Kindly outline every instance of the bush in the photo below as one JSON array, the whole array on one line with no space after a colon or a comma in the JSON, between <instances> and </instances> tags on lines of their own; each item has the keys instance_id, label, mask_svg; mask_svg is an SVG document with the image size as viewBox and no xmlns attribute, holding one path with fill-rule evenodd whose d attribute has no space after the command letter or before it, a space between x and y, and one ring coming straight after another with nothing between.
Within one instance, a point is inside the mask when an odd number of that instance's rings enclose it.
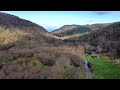
<instances>
[{"instance_id":1,"label":"bush","mask_svg":"<svg viewBox=\"0 0 120 90\"><path fill-rule=\"evenodd\" d=\"M92 62L88 61L88 66L90 69L92 73L94 68L94 67Z\"/></svg>"},{"instance_id":2,"label":"bush","mask_svg":"<svg viewBox=\"0 0 120 90\"><path fill-rule=\"evenodd\" d=\"M20 60L17 61L13 64L14 63L2 65L1 69L0 70L0 79L40 79L40 69L37 67L33 65L25 63L25 62L23 59L20 63Z\"/></svg>"},{"instance_id":3,"label":"bush","mask_svg":"<svg viewBox=\"0 0 120 90\"><path fill-rule=\"evenodd\" d=\"M45 58L40 60L42 64L43 64L47 66L51 66L55 65L55 60L54 60L50 58Z\"/></svg>"},{"instance_id":4,"label":"bush","mask_svg":"<svg viewBox=\"0 0 120 90\"><path fill-rule=\"evenodd\" d=\"M44 70L43 69L40 73L40 79L63 79L63 77L62 73L64 73L60 70L61 69L55 66L51 67L45 67Z\"/></svg>"},{"instance_id":5,"label":"bush","mask_svg":"<svg viewBox=\"0 0 120 90\"><path fill-rule=\"evenodd\" d=\"M85 71L83 71L83 69L79 67L77 68L72 65L70 65L70 59L68 58L64 55L62 55L62 56L56 59L56 64L55 65L51 67L47 66L41 71L40 76L41 79L77 79L86 78Z\"/></svg>"},{"instance_id":6,"label":"bush","mask_svg":"<svg viewBox=\"0 0 120 90\"><path fill-rule=\"evenodd\" d=\"M85 73L83 69L83 67L77 67L77 68L70 64L71 63L69 58L65 56L61 56L63 57L58 58L56 64L56 65L58 68L56 69L60 69L58 70L62 71L62 79L76 79L85 78L85 74L84 76Z\"/></svg>"},{"instance_id":7,"label":"bush","mask_svg":"<svg viewBox=\"0 0 120 90\"><path fill-rule=\"evenodd\" d=\"M25 58L29 57L32 57L34 54L35 53L31 50L27 49L23 49L11 48L9 51L9 53L13 55L13 56L17 58L20 57L27 57Z\"/></svg>"},{"instance_id":8,"label":"bush","mask_svg":"<svg viewBox=\"0 0 120 90\"><path fill-rule=\"evenodd\" d=\"M31 78L34 79L34 78L37 79L74 79L85 78L84 72L85 73L84 69L82 67L83 61L79 55L81 55L83 52L81 48L81 47L78 48L74 47L66 46L62 45L64 46L54 47L42 47L40 46L32 49L28 49L24 48L23 49L16 47L12 48L7 51L0 51L0 62L3 63L0 67L0 78L9 78L31 79ZM28 57L32 57L33 58L28 58ZM71 64L72 62L72 66ZM13 60L15 61L12 61Z\"/></svg>"},{"instance_id":9,"label":"bush","mask_svg":"<svg viewBox=\"0 0 120 90\"><path fill-rule=\"evenodd\" d=\"M75 66L76 67L78 67L82 65L83 63L83 59L79 56L71 54L69 54L68 57L70 60L71 64Z\"/></svg>"},{"instance_id":10,"label":"bush","mask_svg":"<svg viewBox=\"0 0 120 90\"><path fill-rule=\"evenodd\" d=\"M13 47L15 47L15 43L10 43L8 44L0 45L0 50L4 50L9 49Z\"/></svg>"},{"instance_id":11,"label":"bush","mask_svg":"<svg viewBox=\"0 0 120 90\"><path fill-rule=\"evenodd\" d=\"M57 58L53 55L49 54L43 52L43 53L36 54L35 57L39 59L41 62L43 64L47 66L51 66L55 65L55 58Z\"/></svg>"},{"instance_id":12,"label":"bush","mask_svg":"<svg viewBox=\"0 0 120 90\"><path fill-rule=\"evenodd\" d=\"M5 63L12 61L16 59L16 57L9 53L5 52L1 53L3 54L0 53L0 64Z\"/></svg>"}]
</instances>

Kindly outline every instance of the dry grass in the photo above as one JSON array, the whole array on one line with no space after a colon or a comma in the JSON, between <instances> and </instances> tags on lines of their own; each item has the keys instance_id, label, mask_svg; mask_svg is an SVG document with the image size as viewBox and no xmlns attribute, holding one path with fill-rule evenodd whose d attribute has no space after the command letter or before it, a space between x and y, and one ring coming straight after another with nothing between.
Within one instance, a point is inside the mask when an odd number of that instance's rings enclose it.
<instances>
[{"instance_id":1,"label":"dry grass","mask_svg":"<svg viewBox=\"0 0 120 90\"><path fill-rule=\"evenodd\" d=\"M17 41L18 40L22 37L28 35L29 35L29 34L23 31L19 30L15 29L17 30L11 30L7 29L9 30L5 29L1 29L3 30L0 30L0 44L6 44Z\"/></svg>"}]
</instances>

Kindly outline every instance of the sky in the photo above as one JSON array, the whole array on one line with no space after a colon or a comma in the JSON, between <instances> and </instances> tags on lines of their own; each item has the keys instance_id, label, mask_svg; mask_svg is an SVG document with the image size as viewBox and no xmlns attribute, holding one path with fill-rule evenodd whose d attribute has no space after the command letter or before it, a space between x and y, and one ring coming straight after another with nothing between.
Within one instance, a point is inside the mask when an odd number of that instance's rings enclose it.
<instances>
[{"instance_id":1,"label":"sky","mask_svg":"<svg viewBox=\"0 0 120 90\"><path fill-rule=\"evenodd\" d=\"M29 20L42 26L49 31L60 28L61 27L64 25L70 25L74 24L81 25L91 24L100 23L107 23L120 21L120 11L0 11L0 12L4 12L10 14L18 16L23 19Z\"/></svg>"}]
</instances>

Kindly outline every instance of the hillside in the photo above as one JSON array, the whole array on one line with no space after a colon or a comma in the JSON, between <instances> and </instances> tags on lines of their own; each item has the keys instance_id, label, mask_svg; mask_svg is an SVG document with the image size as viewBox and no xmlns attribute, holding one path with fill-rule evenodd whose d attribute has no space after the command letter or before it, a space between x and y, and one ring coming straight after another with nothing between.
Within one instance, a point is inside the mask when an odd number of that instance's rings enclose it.
<instances>
[{"instance_id":1,"label":"hillside","mask_svg":"<svg viewBox=\"0 0 120 90\"><path fill-rule=\"evenodd\" d=\"M24 30L28 29L29 30L39 30L45 32L47 32L43 27L32 22L24 19L22 19L17 16L12 15L0 12L0 28L18 28Z\"/></svg>"},{"instance_id":2,"label":"hillside","mask_svg":"<svg viewBox=\"0 0 120 90\"><path fill-rule=\"evenodd\" d=\"M84 53L84 51L83 47L73 47L65 45L61 39L59 39L46 31L43 27L29 21L19 18L19 17L3 13L0 13L0 79L85 79L87 75L85 70L84 67L84 61L82 57Z\"/></svg>"},{"instance_id":3,"label":"hillside","mask_svg":"<svg viewBox=\"0 0 120 90\"><path fill-rule=\"evenodd\" d=\"M71 36L76 34L80 34L80 35L85 33L90 32L92 31L101 29L107 26L108 25L110 24L93 24L91 25L65 25L58 29L52 32L50 32L54 35L59 36L57 37Z\"/></svg>"},{"instance_id":4,"label":"hillside","mask_svg":"<svg viewBox=\"0 0 120 90\"><path fill-rule=\"evenodd\" d=\"M91 42L91 40L99 39L97 38L99 37L103 37L107 39L108 40L113 40L111 39L116 40L120 39L119 38L119 33L120 29L119 31L120 27L119 24L120 26L120 22L116 22L112 24L107 26L106 27L101 29L98 31L93 31L87 34L83 35L79 37L76 38L79 38L80 43L81 42L85 41L86 42ZM69 39L70 40L75 40L74 36L73 38Z\"/></svg>"},{"instance_id":5,"label":"hillside","mask_svg":"<svg viewBox=\"0 0 120 90\"><path fill-rule=\"evenodd\" d=\"M120 73L120 66L120 47L119 49L120 43L120 22L108 23L101 23L88 25L65 25L62 27L50 33L43 28L43 27L28 20L22 19L17 16L12 15L4 13L0 13L0 79L119 79Z\"/></svg>"},{"instance_id":6,"label":"hillside","mask_svg":"<svg viewBox=\"0 0 120 90\"><path fill-rule=\"evenodd\" d=\"M90 32L90 29L87 27L82 26L78 25L64 25L64 26L52 32L50 32L54 35L59 36L57 37L62 37L68 35L78 34L78 33L82 34L86 32Z\"/></svg>"},{"instance_id":7,"label":"hillside","mask_svg":"<svg viewBox=\"0 0 120 90\"><path fill-rule=\"evenodd\" d=\"M119 54L120 50L119 51L120 39L120 22L116 22L114 23L109 25L104 28L99 30L100 31L93 31L87 34L86 34L76 37L70 38L63 41L68 42L70 42L80 44L82 44L82 42L85 42L92 46L97 47L97 46L101 46L103 50L103 52L112 51L113 51L113 54Z\"/></svg>"},{"instance_id":8,"label":"hillside","mask_svg":"<svg viewBox=\"0 0 120 90\"><path fill-rule=\"evenodd\" d=\"M92 30L91 31L99 30L113 23L101 23L99 24L93 24L89 25L85 25L83 26L88 27Z\"/></svg>"},{"instance_id":9,"label":"hillside","mask_svg":"<svg viewBox=\"0 0 120 90\"><path fill-rule=\"evenodd\" d=\"M45 44L49 43L50 40L55 39L55 37L47 32L43 27L32 22L27 20L22 19L16 16L4 13L0 13L0 44L7 44L12 42L17 43L15 44L21 47L27 46L25 47L27 47L29 40L31 43L31 47L34 47L38 45L38 44L41 45L47 45Z\"/></svg>"}]
</instances>

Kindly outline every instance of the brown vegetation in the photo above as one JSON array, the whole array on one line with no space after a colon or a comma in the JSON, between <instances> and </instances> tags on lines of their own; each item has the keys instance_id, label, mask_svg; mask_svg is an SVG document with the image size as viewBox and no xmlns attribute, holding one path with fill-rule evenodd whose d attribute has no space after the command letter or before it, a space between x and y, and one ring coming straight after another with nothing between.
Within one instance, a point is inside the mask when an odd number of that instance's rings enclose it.
<instances>
[{"instance_id":1,"label":"brown vegetation","mask_svg":"<svg viewBox=\"0 0 120 90\"><path fill-rule=\"evenodd\" d=\"M0 79L81 79L86 78L86 72L84 69L84 59L83 61L82 57L84 54L84 50L82 46L78 46L65 45L65 43L60 39L58 39L52 35L48 33L45 29L38 25L26 20L21 19L15 16L6 14L4 13L0 13L0 61Z\"/></svg>"},{"instance_id":2,"label":"brown vegetation","mask_svg":"<svg viewBox=\"0 0 120 90\"><path fill-rule=\"evenodd\" d=\"M80 44L88 51L92 51L97 50L97 52L103 52L101 53L111 52L113 53L115 57L120 55L119 44L120 44L119 39L120 41L120 29L119 31L120 27L120 22L116 22L114 23L113 23L97 31L93 31L87 34L82 35L78 37L74 37L69 39L64 40L64 42L69 43L73 43L73 46L76 42L76 44Z\"/></svg>"},{"instance_id":3,"label":"brown vegetation","mask_svg":"<svg viewBox=\"0 0 120 90\"><path fill-rule=\"evenodd\" d=\"M9 49L6 53L5 51L1 51L2 55L0 55L0 63L1 61L0 68L0 74L1 72L0 78L5 79L42 79L74 79L87 78L83 75L86 75L86 73L83 67L83 64L84 62L80 55L81 55L81 52L75 51L78 49L75 47L68 47L64 46L62 47L37 47L32 49L28 49L14 48L16 47ZM80 50L82 50L82 48L77 48Z\"/></svg>"}]
</instances>

